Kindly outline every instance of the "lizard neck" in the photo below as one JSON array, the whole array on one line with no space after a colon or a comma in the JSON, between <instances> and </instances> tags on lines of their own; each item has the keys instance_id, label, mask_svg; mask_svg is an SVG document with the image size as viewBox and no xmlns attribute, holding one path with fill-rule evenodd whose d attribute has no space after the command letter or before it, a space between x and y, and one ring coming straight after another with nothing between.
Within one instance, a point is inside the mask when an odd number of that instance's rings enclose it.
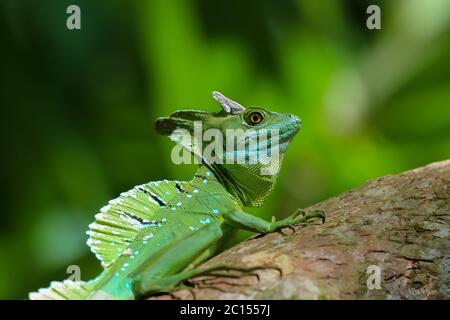
<instances>
[{"instance_id":1,"label":"lizard neck","mask_svg":"<svg viewBox=\"0 0 450 320\"><path fill-rule=\"evenodd\" d=\"M214 180L218 181L228 194L229 193L241 206L245 206L245 202L243 200L245 197L241 190L233 182L233 180L228 177L226 173L220 166L214 165L202 164L197 171L194 178L194 184L196 178L201 177L205 175L209 172L212 172Z\"/></svg>"},{"instance_id":2,"label":"lizard neck","mask_svg":"<svg viewBox=\"0 0 450 320\"><path fill-rule=\"evenodd\" d=\"M215 177L227 191L230 194L243 206L248 207L260 207L268 197L272 191L276 182L279 172L279 167L281 166L282 156L279 159L278 167L272 174L266 175L262 174L261 171L262 167L258 164L214 164L210 165L206 164L201 165L196 175L201 175L208 171L212 171Z\"/></svg>"}]
</instances>

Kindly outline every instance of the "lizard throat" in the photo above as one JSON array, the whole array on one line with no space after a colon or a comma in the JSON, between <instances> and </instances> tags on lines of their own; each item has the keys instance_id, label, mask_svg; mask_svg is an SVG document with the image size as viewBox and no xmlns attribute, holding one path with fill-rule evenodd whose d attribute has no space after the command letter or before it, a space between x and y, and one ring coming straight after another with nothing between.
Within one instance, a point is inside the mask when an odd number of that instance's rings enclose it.
<instances>
[{"instance_id":1,"label":"lizard throat","mask_svg":"<svg viewBox=\"0 0 450 320\"><path fill-rule=\"evenodd\" d=\"M261 174L261 164L203 164L212 171L217 179L234 198L245 207L261 207L274 188L278 175L278 171L277 171L270 175L265 175ZM281 165L282 157L281 155L279 162L279 168Z\"/></svg>"}]
</instances>

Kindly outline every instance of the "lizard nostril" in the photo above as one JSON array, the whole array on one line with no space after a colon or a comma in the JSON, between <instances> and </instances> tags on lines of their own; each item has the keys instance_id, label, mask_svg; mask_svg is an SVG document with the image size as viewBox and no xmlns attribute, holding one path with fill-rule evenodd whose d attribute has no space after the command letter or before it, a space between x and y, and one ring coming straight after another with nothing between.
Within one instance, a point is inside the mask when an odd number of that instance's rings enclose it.
<instances>
[{"instance_id":1,"label":"lizard nostril","mask_svg":"<svg viewBox=\"0 0 450 320\"><path fill-rule=\"evenodd\" d=\"M301 124L301 120L296 116L292 114L288 114L288 118L295 121L296 124L299 125Z\"/></svg>"}]
</instances>

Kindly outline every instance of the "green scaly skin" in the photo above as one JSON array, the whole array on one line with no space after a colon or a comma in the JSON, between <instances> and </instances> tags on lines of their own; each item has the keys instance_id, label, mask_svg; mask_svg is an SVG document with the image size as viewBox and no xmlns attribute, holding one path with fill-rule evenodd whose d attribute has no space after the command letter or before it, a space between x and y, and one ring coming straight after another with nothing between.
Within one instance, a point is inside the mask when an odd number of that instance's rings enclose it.
<instances>
[{"instance_id":1,"label":"green scaly skin","mask_svg":"<svg viewBox=\"0 0 450 320\"><path fill-rule=\"evenodd\" d=\"M252 271L248 269L219 266L208 269L196 268L198 264L214 254L214 248L218 247L226 229L243 229L258 233L268 233L318 217L324 219L323 211L315 211L306 213L299 209L293 214L282 220L269 222L245 212L244 207L261 206L273 189L278 173L269 176L260 174L261 164L228 164L210 163L202 158L202 163L192 181L166 181L152 182L136 187L113 200L96 215L96 221L90 225L88 244L99 259L105 269L97 278L88 282L53 282L50 287L30 294L30 299L136 299L156 293L170 292L189 278L203 274L219 275L221 270ZM277 129L280 133L280 163L287 146L300 128L301 122L296 116L272 112L259 107L247 108L244 112L242 106L224 97L220 102L224 110L214 113L190 110L174 112L171 116L157 119L156 131L175 140L174 131L181 128L194 134L194 121L202 121L204 132L211 128L219 129L225 137L227 129L255 129ZM249 119L256 111L263 120L256 124ZM237 109L226 112L226 103ZM195 154L193 147L185 145L186 149Z\"/></svg>"}]
</instances>

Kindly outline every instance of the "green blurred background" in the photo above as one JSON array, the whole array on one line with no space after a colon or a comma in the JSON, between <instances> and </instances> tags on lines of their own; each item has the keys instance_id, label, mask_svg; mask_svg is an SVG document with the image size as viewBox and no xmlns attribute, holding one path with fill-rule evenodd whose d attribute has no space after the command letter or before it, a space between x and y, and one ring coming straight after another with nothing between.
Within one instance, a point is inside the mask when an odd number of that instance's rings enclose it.
<instances>
[{"instance_id":1,"label":"green blurred background","mask_svg":"<svg viewBox=\"0 0 450 320\"><path fill-rule=\"evenodd\" d=\"M147 181L163 179L191 179L195 166L175 166L170 159L171 141L154 133L153 124L155 118L183 108L218 110L218 106L211 98L211 91L218 90L245 105L261 105L277 111L298 114L305 124L288 152L276 190L264 207L251 212L267 218L272 214L286 215L298 207L305 207L359 185L372 178L406 170L450 157L450 0L353 1L183 0L172 1L54 0L28 1L2 0L0 4L1 113L2 175L0 242L0 298L26 298L27 292L65 278L67 265L76 264L81 267L83 279L93 278L100 270L100 266L85 244L87 227L100 207L123 191ZM71 4L80 5L82 14L82 31L69 31L66 27L66 7ZM369 31L366 27L366 9L371 3L381 6L382 30Z\"/></svg>"}]
</instances>

